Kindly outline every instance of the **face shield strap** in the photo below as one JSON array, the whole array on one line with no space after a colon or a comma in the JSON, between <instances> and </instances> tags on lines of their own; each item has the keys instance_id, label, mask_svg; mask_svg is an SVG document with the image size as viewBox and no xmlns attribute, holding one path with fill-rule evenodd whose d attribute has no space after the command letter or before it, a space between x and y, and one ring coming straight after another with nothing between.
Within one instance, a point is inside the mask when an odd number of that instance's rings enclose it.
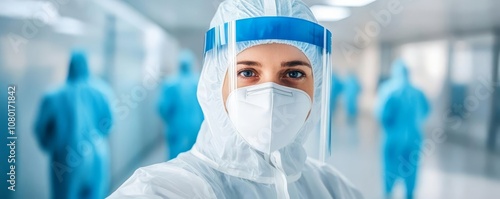
<instances>
[{"instance_id":1,"label":"face shield strap","mask_svg":"<svg viewBox=\"0 0 500 199\"><path fill-rule=\"evenodd\" d=\"M230 24L234 24L235 38L233 41L240 42L246 41L275 39L282 40L288 40L308 43L322 48L323 52L330 53L331 51L331 32L322 26L313 22L301 19L289 17L258 17L254 18L250 18L233 21L211 29L206 34L204 54L215 48L220 48L228 44L228 32L230 32Z\"/></svg>"}]
</instances>

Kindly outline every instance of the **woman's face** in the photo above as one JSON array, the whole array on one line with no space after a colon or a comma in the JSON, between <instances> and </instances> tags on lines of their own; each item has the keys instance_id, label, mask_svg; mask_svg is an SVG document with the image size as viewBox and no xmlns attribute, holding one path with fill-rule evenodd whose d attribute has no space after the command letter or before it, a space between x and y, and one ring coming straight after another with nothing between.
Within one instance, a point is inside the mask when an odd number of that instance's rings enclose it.
<instances>
[{"instance_id":1,"label":"woman's face","mask_svg":"<svg viewBox=\"0 0 500 199\"><path fill-rule=\"evenodd\" d=\"M251 47L238 54L236 59L237 65L235 72L238 88L269 82L273 82L280 85L289 87L299 89L307 93L312 100L313 98L314 84L311 63L303 53L295 47L284 44L264 44ZM224 105L230 92L229 73L227 71L222 89Z\"/></svg>"}]
</instances>

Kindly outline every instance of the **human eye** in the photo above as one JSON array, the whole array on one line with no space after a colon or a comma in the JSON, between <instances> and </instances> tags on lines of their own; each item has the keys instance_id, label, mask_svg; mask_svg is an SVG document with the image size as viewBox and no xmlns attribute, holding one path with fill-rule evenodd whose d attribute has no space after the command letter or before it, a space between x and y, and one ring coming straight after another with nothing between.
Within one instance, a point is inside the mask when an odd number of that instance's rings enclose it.
<instances>
[{"instance_id":1,"label":"human eye","mask_svg":"<svg viewBox=\"0 0 500 199\"><path fill-rule=\"evenodd\" d=\"M254 77L256 76L256 72L254 70L248 69L244 69L239 71L238 71L237 75L239 76L237 77L249 78Z\"/></svg>"},{"instance_id":2,"label":"human eye","mask_svg":"<svg viewBox=\"0 0 500 199\"><path fill-rule=\"evenodd\" d=\"M296 79L300 79L305 77L305 73L301 71L297 70L290 70L292 71L288 71L285 73L285 77L287 78Z\"/></svg>"}]
</instances>

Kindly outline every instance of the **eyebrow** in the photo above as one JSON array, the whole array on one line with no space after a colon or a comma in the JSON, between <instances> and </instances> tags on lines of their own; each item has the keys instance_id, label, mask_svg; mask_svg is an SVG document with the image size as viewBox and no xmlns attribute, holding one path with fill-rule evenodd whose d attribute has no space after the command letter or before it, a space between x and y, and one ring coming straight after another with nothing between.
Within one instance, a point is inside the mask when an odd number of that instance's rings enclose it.
<instances>
[{"instance_id":1,"label":"eyebrow","mask_svg":"<svg viewBox=\"0 0 500 199\"><path fill-rule=\"evenodd\" d=\"M241 65L253 66L257 66L261 67L262 66L259 62L253 61L239 61L238 60L237 65L243 64Z\"/></svg>"},{"instance_id":2,"label":"eyebrow","mask_svg":"<svg viewBox=\"0 0 500 199\"><path fill-rule=\"evenodd\" d=\"M298 66L302 65L311 68L311 65L308 63L304 61L296 60L292 60L294 61L290 61L282 62L281 65L283 67L291 67ZM237 64L240 65L240 64L250 66L256 66L260 67L262 66L259 62L253 61L238 61Z\"/></svg>"},{"instance_id":3,"label":"eyebrow","mask_svg":"<svg viewBox=\"0 0 500 199\"><path fill-rule=\"evenodd\" d=\"M303 61L297 60L292 60L294 61L282 62L281 65L283 67L290 67L299 66L301 65L306 66L310 68L311 68L311 65L308 63Z\"/></svg>"}]
</instances>

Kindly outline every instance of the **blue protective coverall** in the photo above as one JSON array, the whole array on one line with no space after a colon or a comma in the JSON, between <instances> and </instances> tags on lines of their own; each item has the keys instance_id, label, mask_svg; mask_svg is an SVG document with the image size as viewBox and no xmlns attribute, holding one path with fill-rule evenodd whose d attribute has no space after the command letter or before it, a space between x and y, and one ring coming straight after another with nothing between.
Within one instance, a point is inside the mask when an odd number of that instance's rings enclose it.
<instances>
[{"instance_id":1,"label":"blue protective coverall","mask_svg":"<svg viewBox=\"0 0 500 199\"><path fill-rule=\"evenodd\" d=\"M158 104L158 110L162 119L166 124L166 137L169 151L167 159L173 159L180 153L187 151L192 147L196 140L203 118L203 113L197 99L197 88L199 77L197 74L193 73L194 57L190 51L185 50L181 52L179 61L180 66L178 75L167 80L163 86Z\"/></svg>"},{"instance_id":2,"label":"blue protective coverall","mask_svg":"<svg viewBox=\"0 0 500 199\"><path fill-rule=\"evenodd\" d=\"M35 136L42 149L51 156L50 167L51 182L53 198L62 199L93 198L97 199L104 198L108 193L110 179L109 174L109 156L107 139L112 123L112 114L107 96L103 91L107 90L102 83L96 82L89 77L89 71L84 52L74 51L71 56L67 83L57 90L47 94L43 97L35 125Z\"/></svg>"},{"instance_id":3,"label":"blue protective coverall","mask_svg":"<svg viewBox=\"0 0 500 199\"><path fill-rule=\"evenodd\" d=\"M422 125L429 112L429 104L423 92L411 85L408 76L408 71L403 60L396 60L393 65L391 78L383 83L379 91L377 109L376 114L383 128L384 134L382 149L383 153L385 189L385 193L389 196L392 191L395 181L401 177L404 181L406 186L407 198L412 198L418 169L419 157L423 136L421 130Z\"/></svg>"},{"instance_id":4,"label":"blue protective coverall","mask_svg":"<svg viewBox=\"0 0 500 199\"><path fill-rule=\"evenodd\" d=\"M349 121L353 122L357 116L358 112L358 97L361 90L361 86L360 85L357 77L353 74L349 74L344 81L344 100L346 105L346 109L347 117Z\"/></svg>"}]
</instances>

